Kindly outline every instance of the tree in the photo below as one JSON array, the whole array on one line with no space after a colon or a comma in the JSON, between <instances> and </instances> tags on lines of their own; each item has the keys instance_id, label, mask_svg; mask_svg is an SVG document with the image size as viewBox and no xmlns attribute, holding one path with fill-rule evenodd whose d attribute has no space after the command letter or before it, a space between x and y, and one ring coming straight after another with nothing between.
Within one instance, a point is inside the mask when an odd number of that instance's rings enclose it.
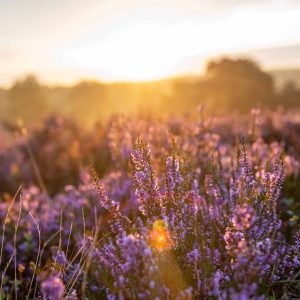
<instances>
[{"instance_id":1,"label":"tree","mask_svg":"<svg viewBox=\"0 0 300 300\"><path fill-rule=\"evenodd\" d=\"M104 94L104 89L103 85L95 81L81 81L71 89L67 98L67 103L69 111L70 116L76 120L88 126L93 125L95 121L102 119L106 109L105 103L103 102Z\"/></svg>"},{"instance_id":2,"label":"tree","mask_svg":"<svg viewBox=\"0 0 300 300\"><path fill-rule=\"evenodd\" d=\"M49 106L48 106L46 94L43 87L39 83L37 79L33 74L15 82L13 86L9 89L8 94L8 119L16 121L16 120L20 119L26 123L36 123L48 113Z\"/></svg>"},{"instance_id":3,"label":"tree","mask_svg":"<svg viewBox=\"0 0 300 300\"><path fill-rule=\"evenodd\" d=\"M224 59L210 61L207 66L206 71L206 95L213 104L214 106L223 108L225 110L232 109L236 109L240 111L247 111L252 107L258 104L265 105L271 105L274 99L274 88L272 76L262 71L256 63L248 59L239 59L235 60L227 58L222 58Z\"/></svg>"},{"instance_id":4,"label":"tree","mask_svg":"<svg viewBox=\"0 0 300 300\"><path fill-rule=\"evenodd\" d=\"M300 102L300 91L296 84L292 81L288 81L283 87L279 94L279 103L284 106L290 107L291 106L299 106Z\"/></svg>"}]
</instances>

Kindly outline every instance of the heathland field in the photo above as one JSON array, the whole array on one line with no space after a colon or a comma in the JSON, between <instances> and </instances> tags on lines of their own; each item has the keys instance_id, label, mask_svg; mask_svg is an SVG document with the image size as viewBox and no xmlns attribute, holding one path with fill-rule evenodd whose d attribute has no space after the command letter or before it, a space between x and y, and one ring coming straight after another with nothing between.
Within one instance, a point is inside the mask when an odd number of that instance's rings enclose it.
<instances>
[{"instance_id":1,"label":"heathland field","mask_svg":"<svg viewBox=\"0 0 300 300\"><path fill-rule=\"evenodd\" d=\"M3 125L0 132L0 183L1 199L0 220L2 225L0 241L1 299L244 299L294 299L299 298L300 234L298 230L300 186L299 162L300 158L300 113L297 109L272 111L255 108L244 117L231 113L213 118L201 105L195 117L180 116L161 119L136 115L111 117L105 125L84 129L80 124L62 117L51 117L35 130L19 125L13 126Z\"/></svg>"}]
</instances>

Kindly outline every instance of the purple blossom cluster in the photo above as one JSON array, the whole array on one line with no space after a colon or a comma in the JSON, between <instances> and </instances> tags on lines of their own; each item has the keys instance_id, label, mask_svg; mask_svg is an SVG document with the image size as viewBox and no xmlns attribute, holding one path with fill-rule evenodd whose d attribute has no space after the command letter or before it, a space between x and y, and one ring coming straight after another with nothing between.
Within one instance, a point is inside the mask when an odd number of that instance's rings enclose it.
<instances>
[{"instance_id":1,"label":"purple blossom cluster","mask_svg":"<svg viewBox=\"0 0 300 300\"><path fill-rule=\"evenodd\" d=\"M263 112L254 108L248 125L233 117L207 118L201 108L198 120L194 121L184 118L165 120L117 117L112 118L107 128L101 130L101 154L109 158L105 170L98 175L100 158L93 155L94 163L87 172L88 159L79 150L74 158L78 180L70 183L63 181L61 190L55 188L49 192L46 179L44 188L31 178L37 175L33 169L29 179L22 177L24 182L14 197L1 190L0 213L1 232L0 239L0 299L112 299L267 299L300 298L299 284L300 258L300 232L298 228L299 206L297 197L300 184L299 169L299 156L297 152L296 133L287 132L287 128L298 128L298 120L292 111L280 118L280 127L274 124L279 117L276 112ZM25 138L33 145L44 138L45 132L36 136L24 137L14 145L10 140L0 154L6 161L0 164L0 172L7 170L9 180L15 179L10 174L12 165L16 164L18 170L29 172L30 166L23 148ZM59 142L53 144L46 139L38 161L49 158L49 153L59 154L59 169L51 170L52 176L64 168L63 159L73 153L70 149L65 153ZM62 130L60 122L54 119L47 126L46 135L52 136L53 131ZM69 142L76 138L74 131L69 128ZM39 172L43 180L47 171L40 167ZM240 135L235 134L236 128L240 129ZM28 167L22 166L23 160Z\"/></svg>"},{"instance_id":2,"label":"purple blossom cluster","mask_svg":"<svg viewBox=\"0 0 300 300\"><path fill-rule=\"evenodd\" d=\"M186 164L175 148L165 158L164 171L158 178L154 170L152 156L147 142L138 139L131 154L132 175L136 196L137 206L136 217L117 230L112 227L113 237L103 241L96 249L94 258L104 269L109 270L108 290L111 299L123 299L132 298L143 299L154 298L153 293L157 293L159 299L169 298L174 299L187 295L192 299L209 297L221 299L263 299L267 296L266 291L278 282L294 280L299 270L299 233L292 244L286 244L281 232L281 222L277 212L277 202L285 176L284 155L279 156L267 172L253 173L254 168L249 161L245 144L237 150L239 154L233 163L231 178L224 177L218 165L211 163L211 173L206 175L203 186L197 173L185 173ZM114 206L105 204L114 200L108 200L101 188L100 203L114 215ZM119 213L116 219L124 218Z\"/></svg>"}]
</instances>

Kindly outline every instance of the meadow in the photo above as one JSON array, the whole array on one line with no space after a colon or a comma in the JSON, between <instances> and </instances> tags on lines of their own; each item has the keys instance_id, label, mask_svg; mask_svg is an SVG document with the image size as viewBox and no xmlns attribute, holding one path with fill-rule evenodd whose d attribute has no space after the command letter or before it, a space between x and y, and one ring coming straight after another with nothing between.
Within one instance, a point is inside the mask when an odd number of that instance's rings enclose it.
<instances>
[{"instance_id":1,"label":"meadow","mask_svg":"<svg viewBox=\"0 0 300 300\"><path fill-rule=\"evenodd\" d=\"M29 129L20 124L16 126L0 125L0 224L0 299L177 299L298 299L300 295L300 232L298 228L300 208L299 202L300 192L299 156L300 150L300 113L299 109L275 110L254 108L243 117L233 113L215 117L199 106L196 118L190 118L185 115L161 118L141 115L112 116L105 125L82 129L80 123L62 116L51 116L35 129Z\"/></svg>"}]
</instances>

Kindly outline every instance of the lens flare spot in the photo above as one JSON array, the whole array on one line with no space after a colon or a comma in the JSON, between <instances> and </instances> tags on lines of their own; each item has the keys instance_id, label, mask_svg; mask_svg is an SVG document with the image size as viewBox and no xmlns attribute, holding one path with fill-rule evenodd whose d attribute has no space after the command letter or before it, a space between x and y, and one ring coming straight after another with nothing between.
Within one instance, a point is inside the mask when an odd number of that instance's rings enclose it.
<instances>
[{"instance_id":1,"label":"lens flare spot","mask_svg":"<svg viewBox=\"0 0 300 300\"><path fill-rule=\"evenodd\" d=\"M158 220L154 222L153 227L153 228L150 233L150 243L151 247L159 251L162 251L167 250L171 248L171 242L170 235L163 220Z\"/></svg>"}]
</instances>

